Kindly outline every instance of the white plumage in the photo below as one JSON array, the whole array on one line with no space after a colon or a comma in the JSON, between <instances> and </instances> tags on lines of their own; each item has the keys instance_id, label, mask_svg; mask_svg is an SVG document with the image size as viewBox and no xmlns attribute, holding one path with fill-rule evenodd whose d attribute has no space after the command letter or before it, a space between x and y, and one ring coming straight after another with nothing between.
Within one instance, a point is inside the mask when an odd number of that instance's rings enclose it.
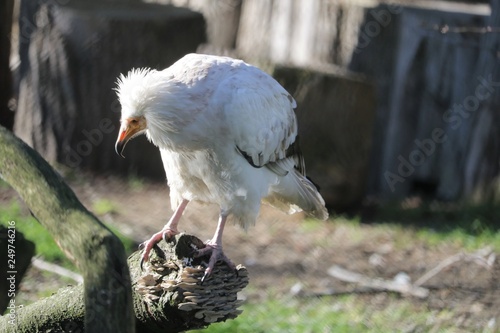
<instances>
[{"instance_id":1,"label":"white plumage","mask_svg":"<svg viewBox=\"0 0 500 333\"><path fill-rule=\"evenodd\" d=\"M194 54L188 54L166 70L135 69L119 77L117 92L122 107L121 128L116 148L120 154L129 139L144 132L152 143L159 147L170 189L171 204L176 213L163 230L146 242L145 261L151 248L164 234L168 236L177 233L177 222L188 202L194 200L218 204L221 210L218 231L207 247L212 250L212 267L206 270L208 275L217 259L229 260L222 253L221 243L222 231L228 216L245 228L255 222L260 208L261 200L290 213L302 210L318 219L326 219L328 215L324 202L316 188L305 176L305 166L297 144L297 121L293 110L296 106L295 100L277 81L259 69L233 58Z\"/></svg>"}]
</instances>

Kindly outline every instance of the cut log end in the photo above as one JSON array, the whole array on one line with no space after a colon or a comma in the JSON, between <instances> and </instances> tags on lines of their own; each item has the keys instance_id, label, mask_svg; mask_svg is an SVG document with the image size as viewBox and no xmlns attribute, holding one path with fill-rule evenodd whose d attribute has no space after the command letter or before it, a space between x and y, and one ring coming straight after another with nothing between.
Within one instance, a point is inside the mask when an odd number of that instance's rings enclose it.
<instances>
[{"instance_id":1,"label":"cut log end","mask_svg":"<svg viewBox=\"0 0 500 333\"><path fill-rule=\"evenodd\" d=\"M242 312L239 308L242 303L236 295L248 285L248 272L244 266L238 265L235 271L222 262L217 262L211 275L202 282L201 281L210 258L204 257L194 258L195 251L205 246L201 240L193 236L181 233L169 242L160 242L151 253L151 259L142 272L139 267L131 267L132 279L135 283L133 287L140 294L149 313L154 313L153 309L163 308L165 310L175 308L181 311L176 311L182 318L190 323L190 328L205 327L212 323L235 318ZM129 260L129 263L136 263L134 256L138 259L142 252L135 252Z\"/></svg>"}]
</instances>

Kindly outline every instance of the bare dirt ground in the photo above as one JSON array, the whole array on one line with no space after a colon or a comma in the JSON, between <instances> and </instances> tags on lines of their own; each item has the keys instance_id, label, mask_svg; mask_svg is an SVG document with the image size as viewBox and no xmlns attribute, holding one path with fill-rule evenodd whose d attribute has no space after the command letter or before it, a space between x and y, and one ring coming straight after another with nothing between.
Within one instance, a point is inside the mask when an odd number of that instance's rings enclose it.
<instances>
[{"instance_id":1,"label":"bare dirt ground","mask_svg":"<svg viewBox=\"0 0 500 333\"><path fill-rule=\"evenodd\" d=\"M289 216L264 205L257 225L246 232L235 226L228 225L224 233L224 250L234 263L247 265L250 275L250 285L245 292L246 297L253 300L271 296L278 297L291 294L302 297L349 293L358 293L369 303L380 308L387 306L394 294L365 289L358 285L339 281L328 274L328 269L335 265L363 275L371 279L379 278L392 281L397 274L405 273L413 282L447 259L463 251L458 245L447 243L431 246L424 241L414 237L414 233L387 226L357 224L334 217L327 222L307 221L299 214ZM434 310L450 309L457 326L472 331L482 327L500 328L500 263L493 252L485 256L491 266L486 268L483 261L460 260L446 267L422 285L430 291L428 298L419 298L395 293L396 297L406 297L417 306ZM92 177L69 183L80 199L90 210L97 202L105 200L112 202L113 210L100 216L101 220L114 226L139 243L145 240L153 233L161 229L172 213L166 184L155 184L144 182L134 185L118 179ZM216 226L218 214L217 207L190 203L181 221L180 230L193 234L204 240L211 238ZM44 277L32 269L29 276L39 279ZM1 201L13 196L3 190Z\"/></svg>"}]
</instances>

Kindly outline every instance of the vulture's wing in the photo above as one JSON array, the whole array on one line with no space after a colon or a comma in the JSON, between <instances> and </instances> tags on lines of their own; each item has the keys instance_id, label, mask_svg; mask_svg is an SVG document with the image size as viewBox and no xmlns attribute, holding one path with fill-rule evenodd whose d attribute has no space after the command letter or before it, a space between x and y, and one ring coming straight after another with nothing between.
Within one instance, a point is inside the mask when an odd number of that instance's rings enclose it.
<instances>
[{"instance_id":1,"label":"vulture's wing","mask_svg":"<svg viewBox=\"0 0 500 333\"><path fill-rule=\"evenodd\" d=\"M235 149L253 166L258 168L266 166L274 172L280 175L285 175L293 166L305 175L305 170L303 158L298 148L297 135L297 122L294 110L296 103L292 96L276 81L272 77L256 68L249 66L240 75L230 77L222 82L214 96L220 104L224 111L225 122L234 142Z\"/></svg>"}]
</instances>

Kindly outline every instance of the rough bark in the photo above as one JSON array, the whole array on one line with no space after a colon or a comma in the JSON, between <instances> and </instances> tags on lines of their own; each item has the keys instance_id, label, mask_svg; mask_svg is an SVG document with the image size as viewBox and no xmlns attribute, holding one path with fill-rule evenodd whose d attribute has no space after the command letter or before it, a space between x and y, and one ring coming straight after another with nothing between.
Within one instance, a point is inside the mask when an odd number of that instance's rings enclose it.
<instances>
[{"instance_id":1,"label":"rough bark","mask_svg":"<svg viewBox=\"0 0 500 333\"><path fill-rule=\"evenodd\" d=\"M8 223L8 227L0 226L0 296L0 314L4 312L8 307L6 314L8 316L16 311L17 306L13 294L18 292L18 287L28 267L35 252L35 247L32 242L24 238L23 234L16 230L15 221L2 221Z\"/></svg>"},{"instance_id":2,"label":"rough bark","mask_svg":"<svg viewBox=\"0 0 500 333\"><path fill-rule=\"evenodd\" d=\"M84 168L97 171L139 175L159 179L165 178L158 149L142 137L127 146L127 161L113 153L119 125L120 108L115 91L117 77L135 67L152 67L160 70L167 67L187 53L194 52L199 44L205 41L205 26L203 16L187 9L161 5L118 1L49 1L45 3L24 0L21 5L20 16L20 33L27 30L31 32L21 45L20 52L21 63L18 103L14 127L15 133L50 162L58 162L73 168Z\"/></svg>"},{"instance_id":3,"label":"rough bark","mask_svg":"<svg viewBox=\"0 0 500 333\"><path fill-rule=\"evenodd\" d=\"M12 96L12 77L9 64L11 46L10 33L11 33L13 9L14 0L5 0L0 6L0 125L4 126L10 129L12 128L14 117L14 113L10 109L8 103Z\"/></svg>"},{"instance_id":4,"label":"rough bark","mask_svg":"<svg viewBox=\"0 0 500 333\"><path fill-rule=\"evenodd\" d=\"M237 293L248 284L247 270L239 265L236 274L224 264L218 262L212 275L201 284L200 280L204 272L203 264L208 258L193 258L194 248L204 246L201 240L193 236L182 234L176 236L175 240L169 243L161 242L153 252L150 265L143 271L140 267L140 250L129 257L128 264L130 268L133 288L133 298L136 321L136 333L171 333L206 327L213 322L234 318L241 312L238 308L241 302L237 300ZM16 331L8 328L5 318L0 320L0 331L5 332L83 332L83 320L85 311L82 285L62 288L54 295L18 310Z\"/></svg>"},{"instance_id":5,"label":"rough bark","mask_svg":"<svg viewBox=\"0 0 500 333\"><path fill-rule=\"evenodd\" d=\"M75 262L84 278L85 326L88 332L134 332L134 321L130 277L123 246L117 237L81 204L73 192L43 158L5 128L0 127L0 176L14 188L25 202L36 219L49 231L66 255Z\"/></svg>"}]
</instances>

